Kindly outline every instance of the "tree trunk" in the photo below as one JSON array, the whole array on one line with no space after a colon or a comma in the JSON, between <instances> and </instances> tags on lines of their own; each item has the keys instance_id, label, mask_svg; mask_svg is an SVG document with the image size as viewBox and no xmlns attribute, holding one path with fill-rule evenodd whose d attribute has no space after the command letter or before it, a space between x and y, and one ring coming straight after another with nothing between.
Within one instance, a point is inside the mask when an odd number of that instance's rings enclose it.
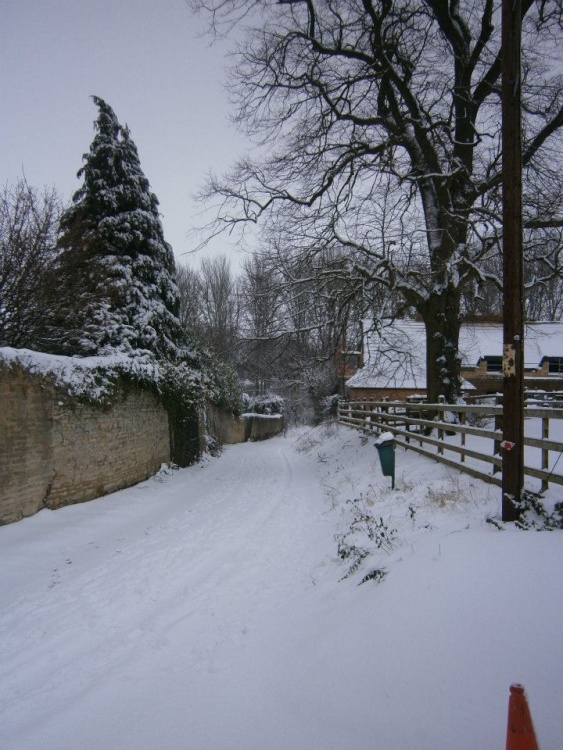
<instances>
[{"instance_id":1,"label":"tree trunk","mask_svg":"<svg viewBox=\"0 0 563 750\"><path fill-rule=\"evenodd\" d=\"M461 360L458 349L461 323L459 291L457 288L446 288L442 293L431 295L424 307L421 311L426 330L426 344L427 396L430 403L437 403L441 395L447 403L456 403L460 397L461 389Z\"/></svg>"}]
</instances>

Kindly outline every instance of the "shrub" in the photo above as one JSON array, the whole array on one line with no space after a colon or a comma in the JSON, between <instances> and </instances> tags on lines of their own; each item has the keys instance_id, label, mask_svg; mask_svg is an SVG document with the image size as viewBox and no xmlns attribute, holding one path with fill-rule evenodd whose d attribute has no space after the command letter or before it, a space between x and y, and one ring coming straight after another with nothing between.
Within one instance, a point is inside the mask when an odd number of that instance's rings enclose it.
<instances>
[{"instance_id":1,"label":"shrub","mask_svg":"<svg viewBox=\"0 0 563 750\"><path fill-rule=\"evenodd\" d=\"M258 414L271 415L280 415L284 413L285 400L280 396L274 394L270 394L252 399L248 394L243 394L243 402L245 411Z\"/></svg>"}]
</instances>

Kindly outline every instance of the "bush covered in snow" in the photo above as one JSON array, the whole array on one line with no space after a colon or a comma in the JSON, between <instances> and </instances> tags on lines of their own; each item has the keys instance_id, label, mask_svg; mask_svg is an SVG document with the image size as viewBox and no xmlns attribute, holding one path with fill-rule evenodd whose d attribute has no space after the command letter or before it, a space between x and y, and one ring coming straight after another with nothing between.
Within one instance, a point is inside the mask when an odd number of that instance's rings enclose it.
<instances>
[{"instance_id":1,"label":"bush covered in snow","mask_svg":"<svg viewBox=\"0 0 563 750\"><path fill-rule=\"evenodd\" d=\"M284 411L285 400L280 396L273 394L269 394L257 397L251 397L245 393L242 398L243 400L243 408L245 412L258 414L271 415L281 415Z\"/></svg>"},{"instance_id":2,"label":"bush covered in snow","mask_svg":"<svg viewBox=\"0 0 563 750\"><path fill-rule=\"evenodd\" d=\"M336 418L338 411L338 406L339 402L343 400L342 396L338 394L327 396L322 400L322 415L324 419Z\"/></svg>"},{"instance_id":3,"label":"bush covered in snow","mask_svg":"<svg viewBox=\"0 0 563 750\"><path fill-rule=\"evenodd\" d=\"M122 379L156 391L165 403L174 400L184 403L186 407L198 406L206 398L214 403L232 411L240 410L240 400L236 385L229 381L229 374L209 360L202 363L195 355L191 365L187 359L176 363L160 361L148 354L134 358L123 354L92 357L71 357L41 353L30 350L6 347L0 349L0 363L7 367L15 365L31 374L48 378L59 393L73 399L102 406L110 404L115 396L117 383Z\"/></svg>"}]
</instances>

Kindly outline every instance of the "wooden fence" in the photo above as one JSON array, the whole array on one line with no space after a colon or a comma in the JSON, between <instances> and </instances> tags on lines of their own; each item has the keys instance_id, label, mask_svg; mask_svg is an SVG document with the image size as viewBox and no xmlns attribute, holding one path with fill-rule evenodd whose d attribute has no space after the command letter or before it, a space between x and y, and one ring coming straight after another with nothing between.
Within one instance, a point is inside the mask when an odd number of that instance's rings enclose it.
<instances>
[{"instance_id":1,"label":"wooden fence","mask_svg":"<svg viewBox=\"0 0 563 750\"><path fill-rule=\"evenodd\" d=\"M342 424L375 436L386 431L393 434L396 445L421 454L491 483L501 486L502 454L502 405L460 405L378 401L352 401L339 403L337 420ZM545 491L550 483L563 485L563 475L554 472L563 451L563 443L550 438L550 430L563 438L563 408L546 408L534 405L525 407L525 475L541 480L541 491Z\"/></svg>"}]
</instances>

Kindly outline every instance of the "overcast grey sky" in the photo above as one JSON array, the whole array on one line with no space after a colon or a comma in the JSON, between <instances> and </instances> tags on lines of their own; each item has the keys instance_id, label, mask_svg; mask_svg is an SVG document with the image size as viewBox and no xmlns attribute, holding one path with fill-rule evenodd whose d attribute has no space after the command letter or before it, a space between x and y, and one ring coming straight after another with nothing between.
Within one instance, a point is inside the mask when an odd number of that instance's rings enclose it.
<instances>
[{"instance_id":1,"label":"overcast grey sky","mask_svg":"<svg viewBox=\"0 0 563 750\"><path fill-rule=\"evenodd\" d=\"M128 125L139 151L142 167L160 204L166 239L171 243L177 258L194 248L197 240L187 235L191 226L199 221L196 214L202 209L191 198L203 182L208 169L222 173L244 148L244 141L227 121L230 109L225 88L225 46L209 47L209 39L201 38L203 19L192 14L184 0L0 0L0 184L16 180L24 171L30 185L54 185L68 201L81 182L75 177L94 135L93 124L98 112L89 95L98 95L113 107L120 122ZM224 242L214 245L215 251L230 249Z\"/></svg>"}]
</instances>

